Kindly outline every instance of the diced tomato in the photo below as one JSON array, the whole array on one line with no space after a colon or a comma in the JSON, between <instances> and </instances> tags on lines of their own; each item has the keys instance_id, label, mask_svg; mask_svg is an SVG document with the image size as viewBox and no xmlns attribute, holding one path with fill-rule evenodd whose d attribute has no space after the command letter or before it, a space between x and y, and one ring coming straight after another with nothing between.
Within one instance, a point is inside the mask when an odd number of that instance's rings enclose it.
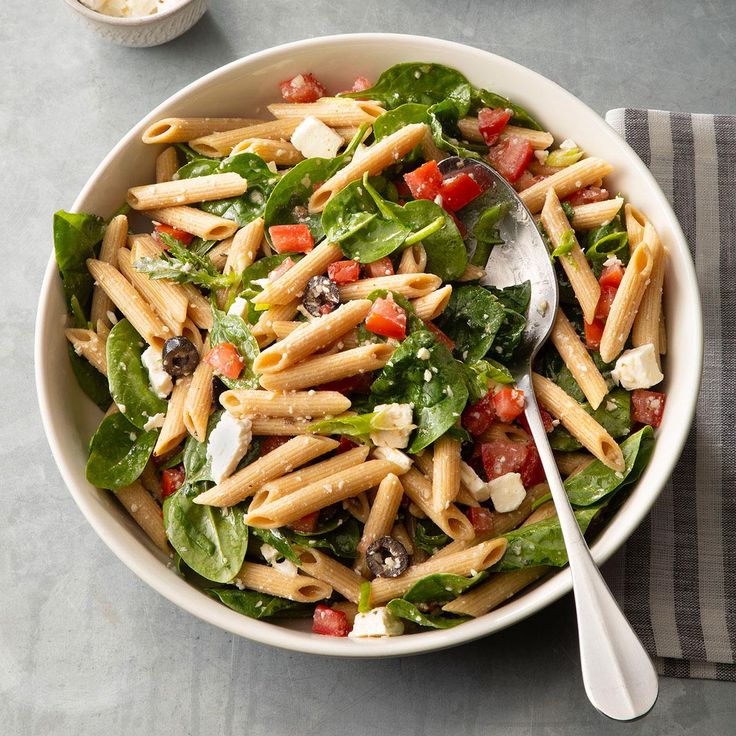
<instances>
[{"instance_id":1,"label":"diced tomato","mask_svg":"<svg viewBox=\"0 0 736 736\"><path fill-rule=\"evenodd\" d=\"M475 533L479 534L493 529L493 515L490 510L481 506L476 507L472 506L466 509L466 515L472 523Z\"/></svg>"},{"instance_id":2,"label":"diced tomato","mask_svg":"<svg viewBox=\"0 0 736 736\"><path fill-rule=\"evenodd\" d=\"M604 321L595 317L592 323L584 323L585 338L586 346L591 350L598 350L605 326Z\"/></svg>"},{"instance_id":3,"label":"diced tomato","mask_svg":"<svg viewBox=\"0 0 736 736\"><path fill-rule=\"evenodd\" d=\"M455 345L454 341L431 321L423 320L424 323L428 330L433 333L437 340L446 346L451 352L455 350Z\"/></svg>"},{"instance_id":4,"label":"diced tomato","mask_svg":"<svg viewBox=\"0 0 736 736\"><path fill-rule=\"evenodd\" d=\"M227 378L234 379L239 378L244 366L244 362L235 345L228 342L224 342L215 346L204 356L203 360L207 363L211 365L216 373Z\"/></svg>"},{"instance_id":5,"label":"diced tomato","mask_svg":"<svg viewBox=\"0 0 736 736\"><path fill-rule=\"evenodd\" d=\"M527 489L545 480L545 474L538 451L534 442L530 442L527 453L520 467L519 471L523 485Z\"/></svg>"},{"instance_id":6,"label":"diced tomato","mask_svg":"<svg viewBox=\"0 0 736 736\"><path fill-rule=\"evenodd\" d=\"M442 205L447 211L455 212L468 204L476 198L483 192L483 188L476 180L466 173L462 172L443 181L438 193L442 199Z\"/></svg>"},{"instance_id":7,"label":"diced tomato","mask_svg":"<svg viewBox=\"0 0 736 736\"><path fill-rule=\"evenodd\" d=\"M291 530L301 533L311 533L315 531L319 520L320 512L319 510L306 515L287 525Z\"/></svg>"},{"instance_id":8,"label":"diced tomato","mask_svg":"<svg viewBox=\"0 0 736 736\"><path fill-rule=\"evenodd\" d=\"M289 257L287 257L274 269L268 274L268 278L273 281L277 280L279 278L294 266L295 262Z\"/></svg>"},{"instance_id":9,"label":"diced tomato","mask_svg":"<svg viewBox=\"0 0 736 736\"><path fill-rule=\"evenodd\" d=\"M397 191L398 197L404 200L409 199L412 195L411 191L405 180L402 178L393 181Z\"/></svg>"},{"instance_id":10,"label":"diced tomato","mask_svg":"<svg viewBox=\"0 0 736 736\"><path fill-rule=\"evenodd\" d=\"M364 271L367 278L374 278L391 275L395 273L393 265L389 257L384 257L370 263L364 265Z\"/></svg>"},{"instance_id":11,"label":"diced tomato","mask_svg":"<svg viewBox=\"0 0 736 736\"><path fill-rule=\"evenodd\" d=\"M164 499L176 492L184 482L185 478L185 471L183 465L177 465L179 466L163 469L161 480L162 496Z\"/></svg>"},{"instance_id":12,"label":"diced tomato","mask_svg":"<svg viewBox=\"0 0 736 736\"><path fill-rule=\"evenodd\" d=\"M194 235L190 233L168 225L162 224L157 224L154 228L154 237L161 242L157 235L164 233L180 241L185 246L190 244L194 237ZM162 246L165 250L167 248L162 242Z\"/></svg>"},{"instance_id":13,"label":"diced tomato","mask_svg":"<svg viewBox=\"0 0 736 736\"><path fill-rule=\"evenodd\" d=\"M328 267L328 277L337 284L343 284L353 282L358 280L360 276L360 264L354 260L344 260L331 263Z\"/></svg>"},{"instance_id":14,"label":"diced tomato","mask_svg":"<svg viewBox=\"0 0 736 736\"><path fill-rule=\"evenodd\" d=\"M358 443L354 442L350 437L342 435L340 438L338 447L335 450L335 454L341 454L350 450L354 448L358 447Z\"/></svg>"},{"instance_id":15,"label":"diced tomato","mask_svg":"<svg viewBox=\"0 0 736 736\"><path fill-rule=\"evenodd\" d=\"M510 110L502 108L482 108L478 113L479 130L485 142L489 146L494 145L511 118L513 113Z\"/></svg>"},{"instance_id":16,"label":"diced tomato","mask_svg":"<svg viewBox=\"0 0 736 736\"><path fill-rule=\"evenodd\" d=\"M666 396L664 393L642 389L634 389L631 394L631 416L633 421L644 424L648 424L654 427L659 427L661 423L666 401Z\"/></svg>"},{"instance_id":17,"label":"diced tomato","mask_svg":"<svg viewBox=\"0 0 736 736\"><path fill-rule=\"evenodd\" d=\"M529 448L527 443L519 443L502 440L495 440L481 445L481 454L484 470L489 481L511 472L519 472L527 455Z\"/></svg>"},{"instance_id":18,"label":"diced tomato","mask_svg":"<svg viewBox=\"0 0 736 736\"><path fill-rule=\"evenodd\" d=\"M614 263L604 267L599 278L599 284L603 287L611 287L618 288L623 278L624 272L624 268L622 263Z\"/></svg>"},{"instance_id":19,"label":"diced tomato","mask_svg":"<svg viewBox=\"0 0 736 736\"><path fill-rule=\"evenodd\" d=\"M350 627L345 612L336 610L322 604L318 604L314 611L312 629L313 633L329 636L342 637L346 637L350 631Z\"/></svg>"},{"instance_id":20,"label":"diced tomato","mask_svg":"<svg viewBox=\"0 0 736 736\"><path fill-rule=\"evenodd\" d=\"M373 372L366 372L320 385L316 387L317 390L324 391L336 391L347 395L352 393L365 394L369 393L372 384L374 380L374 376Z\"/></svg>"},{"instance_id":21,"label":"diced tomato","mask_svg":"<svg viewBox=\"0 0 736 736\"><path fill-rule=\"evenodd\" d=\"M515 136L509 136L490 148L487 158L493 167L505 178L512 183L516 182L521 176L533 156L533 147L528 140Z\"/></svg>"},{"instance_id":22,"label":"diced tomato","mask_svg":"<svg viewBox=\"0 0 736 736\"><path fill-rule=\"evenodd\" d=\"M548 433L552 432L554 428L553 419L549 412L540 405L539 409L545 432ZM531 432L527 418L524 412L517 417L516 421L520 425L529 433Z\"/></svg>"},{"instance_id":23,"label":"diced tomato","mask_svg":"<svg viewBox=\"0 0 736 736\"><path fill-rule=\"evenodd\" d=\"M313 102L326 95L327 89L310 73L302 73L288 80L283 81L279 84L283 99L287 102L294 103L308 103Z\"/></svg>"},{"instance_id":24,"label":"diced tomato","mask_svg":"<svg viewBox=\"0 0 736 736\"><path fill-rule=\"evenodd\" d=\"M394 302L390 292L387 298L377 298L370 309L365 321L366 328L375 334L390 338L404 339L406 335L407 316L405 310Z\"/></svg>"},{"instance_id":25,"label":"diced tomato","mask_svg":"<svg viewBox=\"0 0 736 736\"><path fill-rule=\"evenodd\" d=\"M593 186L589 186L575 191L563 199L573 207L608 200L610 197L608 191L603 188Z\"/></svg>"},{"instance_id":26,"label":"diced tomato","mask_svg":"<svg viewBox=\"0 0 736 736\"><path fill-rule=\"evenodd\" d=\"M595 314L595 318L605 322L610 312L611 306L618 290L617 287L609 286L601 287L601 291Z\"/></svg>"},{"instance_id":27,"label":"diced tomato","mask_svg":"<svg viewBox=\"0 0 736 736\"><path fill-rule=\"evenodd\" d=\"M523 172L513 186L516 191L520 192L545 179L546 177L542 175L534 175L528 169Z\"/></svg>"},{"instance_id":28,"label":"diced tomato","mask_svg":"<svg viewBox=\"0 0 736 736\"><path fill-rule=\"evenodd\" d=\"M513 388L504 388L494 395L493 400L496 414L501 422L511 422L519 416L524 410L524 395L523 391Z\"/></svg>"},{"instance_id":29,"label":"diced tomato","mask_svg":"<svg viewBox=\"0 0 736 736\"><path fill-rule=\"evenodd\" d=\"M351 89L352 92L361 92L370 88L374 85L366 78L362 76L358 76L355 80Z\"/></svg>"},{"instance_id":30,"label":"diced tomato","mask_svg":"<svg viewBox=\"0 0 736 736\"><path fill-rule=\"evenodd\" d=\"M408 187L414 199L421 199L434 200L439 193L443 184L443 178L436 161L430 160L416 169L408 173L403 176L404 181Z\"/></svg>"},{"instance_id":31,"label":"diced tomato","mask_svg":"<svg viewBox=\"0 0 736 736\"><path fill-rule=\"evenodd\" d=\"M289 441L290 437L286 436L270 436L263 438L260 442L260 456L266 455L273 450Z\"/></svg>"},{"instance_id":32,"label":"diced tomato","mask_svg":"<svg viewBox=\"0 0 736 736\"><path fill-rule=\"evenodd\" d=\"M481 434L489 428L495 417L495 410L493 396L493 392L491 390L477 402L469 406L463 411L462 418L462 425L470 434L476 436Z\"/></svg>"},{"instance_id":33,"label":"diced tomato","mask_svg":"<svg viewBox=\"0 0 736 736\"><path fill-rule=\"evenodd\" d=\"M311 232L306 224L293 224L289 225L276 225L269 227L269 234L274 248L278 253L291 252L310 252L314 247L314 241Z\"/></svg>"}]
</instances>

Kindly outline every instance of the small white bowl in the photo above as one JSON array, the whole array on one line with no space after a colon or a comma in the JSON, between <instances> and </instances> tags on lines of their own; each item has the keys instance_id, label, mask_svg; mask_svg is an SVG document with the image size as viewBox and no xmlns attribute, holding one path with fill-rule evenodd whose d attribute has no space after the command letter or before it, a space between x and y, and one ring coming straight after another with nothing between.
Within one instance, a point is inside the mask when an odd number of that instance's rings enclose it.
<instances>
[{"instance_id":1,"label":"small white bowl","mask_svg":"<svg viewBox=\"0 0 736 736\"><path fill-rule=\"evenodd\" d=\"M123 137L97 168L70 209L108 216L118 207L127 188L149 180L160 147L141 143L141 134L153 121L170 116L254 116L278 97L278 82L301 72L312 72L332 91L348 89L358 74L375 80L381 71L398 62L429 61L453 66L466 75L471 82L506 95L535 114L559 140L571 137L589 154L602 157L616 167L609 183L648 215L670 252L665 280L668 351L665 362L667 407L651 461L641 478L591 548L599 565L612 555L640 524L670 477L688 435L699 390L702 361L702 317L697 281L689 249L674 213L653 176L630 147L591 109L552 81L520 65L485 51L440 39L395 34L358 34L317 38L279 46L233 62L192 83L160 105ZM451 629L369 641L313 635L307 621L260 622L231 611L179 577L167 564L168 560L150 541L109 492L96 489L84 478L88 442L102 415L77 386L69 363L63 329L65 306L59 277L52 253L40 295L35 338L35 366L38 397L45 431L60 472L76 503L104 542L133 572L172 602L208 622L249 639L292 650L326 655L370 658L420 653L453 646L498 631L542 609L572 589L567 568L487 614Z\"/></svg>"},{"instance_id":2,"label":"small white bowl","mask_svg":"<svg viewBox=\"0 0 736 736\"><path fill-rule=\"evenodd\" d=\"M170 8L148 16L124 18L109 16L90 9L77 0L65 0L66 5L74 10L86 25L107 39L119 45L130 47L152 47L166 43L183 34L195 25L207 10L209 0L185 0Z\"/></svg>"}]
</instances>

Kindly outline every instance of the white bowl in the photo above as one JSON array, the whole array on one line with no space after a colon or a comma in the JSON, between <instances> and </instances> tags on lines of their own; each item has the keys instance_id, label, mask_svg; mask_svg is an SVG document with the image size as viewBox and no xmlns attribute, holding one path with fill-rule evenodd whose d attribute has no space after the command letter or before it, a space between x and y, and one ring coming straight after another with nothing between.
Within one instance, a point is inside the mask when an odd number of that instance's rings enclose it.
<instances>
[{"instance_id":1,"label":"white bowl","mask_svg":"<svg viewBox=\"0 0 736 736\"><path fill-rule=\"evenodd\" d=\"M185 0L170 8L148 16L124 18L108 16L90 9L77 0L64 0L68 7L75 11L85 24L104 37L116 44L129 47L151 47L160 45L179 37L195 25L207 10L208 0Z\"/></svg>"},{"instance_id":2,"label":"white bowl","mask_svg":"<svg viewBox=\"0 0 736 736\"><path fill-rule=\"evenodd\" d=\"M277 82L303 71L311 71L331 90L347 89L358 74L374 79L390 64L408 61L432 61L457 67L475 84L499 91L534 112L558 138L571 137L589 153L608 159L617 169L611 179L615 191L621 191L650 217L671 254L666 276L668 341L666 368L667 407L653 457L642 478L592 547L594 558L601 564L628 538L648 512L671 473L685 441L694 412L699 387L702 358L702 318L696 278L686 242L672 210L653 177L631 148L593 111L555 83L511 61L471 47L431 38L388 34L360 34L319 38L280 46L231 63L194 82L156 108L118 143L95 171L71 208L107 216L122 202L126 187L150 180L158 147L141 144L141 132L152 122L165 116L252 116L278 97ZM182 580L166 566L167 561L108 492L95 489L85 479L86 445L101 416L77 386L68 363L62 324L65 310L60 281L52 256L45 275L36 324L36 376L41 413L50 446L64 480L80 509L106 544L132 571L171 601L204 620L243 637L293 650L339 656L374 657L413 654L457 645L507 627L558 599L571 588L570 571L564 570L509 603L485 615L454 628L368 642L312 635L306 622L272 623L252 620L230 610Z\"/></svg>"}]
</instances>

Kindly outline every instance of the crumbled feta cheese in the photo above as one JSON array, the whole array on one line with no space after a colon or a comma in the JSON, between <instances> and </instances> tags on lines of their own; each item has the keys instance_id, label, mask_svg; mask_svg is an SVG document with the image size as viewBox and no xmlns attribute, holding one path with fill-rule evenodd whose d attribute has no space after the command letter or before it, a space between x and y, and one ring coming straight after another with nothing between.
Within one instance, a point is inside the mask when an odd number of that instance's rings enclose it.
<instances>
[{"instance_id":1,"label":"crumbled feta cheese","mask_svg":"<svg viewBox=\"0 0 736 736\"><path fill-rule=\"evenodd\" d=\"M560 150L572 150L578 148L577 144L574 140L567 138L559 146Z\"/></svg>"},{"instance_id":2,"label":"crumbled feta cheese","mask_svg":"<svg viewBox=\"0 0 736 736\"><path fill-rule=\"evenodd\" d=\"M650 388L663 380L663 375L658 366L654 344L649 343L626 351L620 355L611 374L613 380L627 390Z\"/></svg>"},{"instance_id":3,"label":"crumbled feta cheese","mask_svg":"<svg viewBox=\"0 0 736 736\"><path fill-rule=\"evenodd\" d=\"M343 142L342 137L320 120L312 116L308 116L298 125L291 137L291 143L307 158L317 157L322 158L334 158Z\"/></svg>"},{"instance_id":4,"label":"crumbled feta cheese","mask_svg":"<svg viewBox=\"0 0 736 736\"><path fill-rule=\"evenodd\" d=\"M370 433L370 438L374 445L381 447L386 447L400 449L404 448L408 445L411 432L417 427L412 423L413 418L412 407L408 404L392 403L375 406L375 415L372 421L374 431Z\"/></svg>"},{"instance_id":5,"label":"crumbled feta cheese","mask_svg":"<svg viewBox=\"0 0 736 736\"><path fill-rule=\"evenodd\" d=\"M281 573L290 577L296 577L298 573L298 567L291 561L287 559L278 560L282 555L272 546L268 544L262 544L260 548L261 553L266 561L275 569Z\"/></svg>"},{"instance_id":6,"label":"crumbled feta cheese","mask_svg":"<svg viewBox=\"0 0 736 736\"><path fill-rule=\"evenodd\" d=\"M534 155L537 160L540 164L544 164L549 156L549 151L545 150L535 150Z\"/></svg>"},{"instance_id":7,"label":"crumbled feta cheese","mask_svg":"<svg viewBox=\"0 0 736 736\"><path fill-rule=\"evenodd\" d=\"M164 423L165 417L165 413L157 413L146 421L143 428L145 431L149 431L153 429L162 427Z\"/></svg>"},{"instance_id":8,"label":"crumbled feta cheese","mask_svg":"<svg viewBox=\"0 0 736 736\"><path fill-rule=\"evenodd\" d=\"M403 634L404 630L404 626L400 619L394 616L388 611L386 607L377 607L365 613L357 613L349 637L354 638L377 637L384 637L397 636Z\"/></svg>"},{"instance_id":9,"label":"crumbled feta cheese","mask_svg":"<svg viewBox=\"0 0 736 736\"><path fill-rule=\"evenodd\" d=\"M433 374L431 370L427 369L426 369L423 374L424 381L426 382L430 382L433 378Z\"/></svg>"},{"instance_id":10,"label":"crumbled feta cheese","mask_svg":"<svg viewBox=\"0 0 736 736\"><path fill-rule=\"evenodd\" d=\"M526 491L524 487L519 473L507 473L488 482L490 493L490 497L496 510L501 513L504 513L516 510L520 506L526 495Z\"/></svg>"},{"instance_id":11,"label":"crumbled feta cheese","mask_svg":"<svg viewBox=\"0 0 736 736\"><path fill-rule=\"evenodd\" d=\"M141 354L141 359L148 372L150 385L154 393L160 398L165 398L170 394L173 388L173 384L171 376L164 371L162 363L161 352L152 346L150 346Z\"/></svg>"},{"instance_id":12,"label":"crumbled feta cheese","mask_svg":"<svg viewBox=\"0 0 736 736\"><path fill-rule=\"evenodd\" d=\"M425 347L421 347L416 354L417 359L424 360L428 360L430 357L430 351Z\"/></svg>"},{"instance_id":13,"label":"crumbled feta cheese","mask_svg":"<svg viewBox=\"0 0 736 736\"><path fill-rule=\"evenodd\" d=\"M603 262L603 266L606 267L618 265L623 265L621 260L615 255L611 255Z\"/></svg>"},{"instance_id":14,"label":"crumbled feta cheese","mask_svg":"<svg viewBox=\"0 0 736 736\"><path fill-rule=\"evenodd\" d=\"M181 4L182 0L81 0L82 4L94 11L106 15L114 17L141 17L146 16L167 10L177 4Z\"/></svg>"},{"instance_id":15,"label":"crumbled feta cheese","mask_svg":"<svg viewBox=\"0 0 736 736\"><path fill-rule=\"evenodd\" d=\"M117 324L118 320L117 316L115 315L114 311L110 310L106 311L106 315L110 323L113 325Z\"/></svg>"},{"instance_id":16,"label":"crumbled feta cheese","mask_svg":"<svg viewBox=\"0 0 736 736\"><path fill-rule=\"evenodd\" d=\"M489 483L484 481L480 478L472 467L463 461L460 462L460 476L462 484L468 489L476 500L480 502L484 502L490 498L490 490Z\"/></svg>"},{"instance_id":17,"label":"crumbled feta cheese","mask_svg":"<svg viewBox=\"0 0 736 736\"><path fill-rule=\"evenodd\" d=\"M397 449L386 447L378 447L373 450L372 456L375 458L387 460L395 464L401 468L402 472L407 472L411 467L414 461L406 454Z\"/></svg>"},{"instance_id":18,"label":"crumbled feta cheese","mask_svg":"<svg viewBox=\"0 0 736 736\"><path fill-rule=\"evenodd\" d=\"M237 297L232 304L228 310L227 314L232 316L236 316L244 319L248 309L248 301L241 297Z\"/></svg>"},{"instance_id":19,"label":"crumbled feta cheese","mask_svg":"<svg viewBox=\"0 0 736 736\"><path fill-rule=\"evenodd\" d=\"M233 472L239 462L248 451L252 438L252 421L248 418L237 418L228 412L225 412L211 433L207 444L206 455L211 464L213 480L219 484Z\"/></svg>"}]
</instances>

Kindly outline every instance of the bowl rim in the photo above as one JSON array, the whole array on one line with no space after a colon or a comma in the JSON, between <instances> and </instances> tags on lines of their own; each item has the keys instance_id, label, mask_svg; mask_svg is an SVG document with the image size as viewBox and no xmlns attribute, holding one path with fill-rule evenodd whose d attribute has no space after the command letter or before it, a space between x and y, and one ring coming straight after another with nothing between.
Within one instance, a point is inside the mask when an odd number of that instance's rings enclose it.
<instances>
[{"instance_id":1,"label":"bowl rim","mask_svg":"<svg viewBox=\"0 0 736 736\"><path fill-rule=\"evenodd\" d=\"M79 0L64 0L66 4L76 12L90 20L118 27L131 27L154 24L167 18L196 0L181 0L178 4L163 11L144 16L120 17L107 15L91 9L86 6Z\"/></svg>"},{"instance_id":2,"label":"bowl rim","mask_svg":"<svg viewBox=\"0 0 736 736\"><path fill-rule=\"evenodd\" d=\"M248 618L225 607L174 574L162 574L161 561L148 547L119 533L119 524L112 515L94 508L88 488L75 482L71 465L61 448L53 415L50 388L45 382L44 369L48 359L45 336L50 324L47 314L58 277L52 248L42 284L35 327L34 367L38 401L44 430L57 466L67 488L87 520L108 547L132 572L173 603L195 616L222 629L254 641L293 651L351 658L377 658L426 653L459 645L501 630L541 610L571 590L572 586L569 568L562 568L528 593L484 616L468 621L457 627L371 641L365 646L359 640L317 636ZM552 80L516 62L467 44L419 35L384 33L355 33L330 35L286 43L244 56L203 75L164 100L129 130L103 159L89 178L72 205L71 211L76 211L94 187L110 162L149 124L182 99L195 93L235 67L273 58L281 60L290 50L363 42L396 41L423 45L428 53L450 49L492 64L499 70L505 68L527 76L552 89L564 103L595 117L602 123L600 132L628 154L636 174L644 179L652 190L675 239L687 248L687 242L671 206L654 177L628 143L621 137L591 108ZM703 363L703 330L701 302L693 260L691 256L682 259L683 283L689 293L685 295L695 314L689 363L695 384L694 389L678 407L678 425L671 428L670 451L661 473L646 496L638 498L638 511L616 516L615 524L609 524L591 547L593 557L599 565L606 561L631 535L648 513L670 477L683 448L695 413Z\"/></svg>"}]
</instances>

